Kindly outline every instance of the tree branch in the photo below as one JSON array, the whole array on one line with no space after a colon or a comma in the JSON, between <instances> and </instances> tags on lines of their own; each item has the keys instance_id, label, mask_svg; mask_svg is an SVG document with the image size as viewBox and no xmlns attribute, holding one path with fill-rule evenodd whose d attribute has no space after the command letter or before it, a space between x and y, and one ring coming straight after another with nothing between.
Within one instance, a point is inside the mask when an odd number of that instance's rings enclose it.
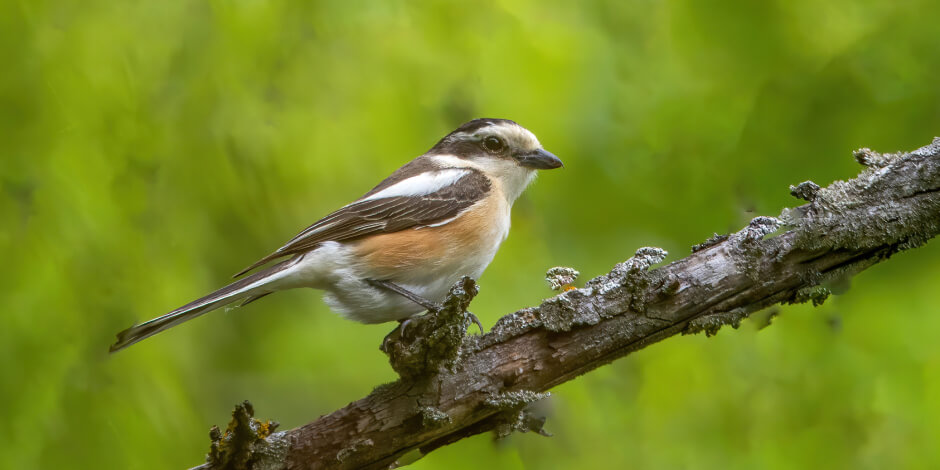
<instances>
[{"instance_id":1,"label":"tree branch","mask_svg":"<svg viewBox=\"0 0 940 470\"><path fill-rule=\"evenodd\" d=\"M216 430L213 435L213 454L203 468L326 469L385 469L407 464L435 449L474 434L495 430L500 436L515 431L541 431L542 422L527 406L545 396L548 389L676 333L715 333L723 324L736 326L751 313L777 303L820 302L828 296L827 286L844 280L898 252L920 246L940 232L940 141L939 137L930 145L910 153L883 155L862 148L854 157L867 168L853 180L836 182L823 189L809 181L790 188L793 195L809 202L773 217L757 217L738 233L716 237L694 247L690 256L650 271L666 254L658 248L641 248L636 255L586 284L500 319L489 333L482 336L464 336L470 320L464 313L477 288L468 278L453 288L442 312L417 319L404 330L395 330L383 346L401 380L377 387L369 396L303 426L267 436L271 426L244 415L245 406L224 435Z\"/></svg>"}]
</instances>

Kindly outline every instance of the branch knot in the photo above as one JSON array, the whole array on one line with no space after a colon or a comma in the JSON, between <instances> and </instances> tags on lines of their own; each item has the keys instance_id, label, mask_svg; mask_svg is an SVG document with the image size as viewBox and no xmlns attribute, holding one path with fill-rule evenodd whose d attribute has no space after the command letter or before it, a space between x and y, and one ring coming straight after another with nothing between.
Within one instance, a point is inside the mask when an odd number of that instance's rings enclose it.
<instances>
[{"instance_id":1,"label":"branch knot","mask_svg":"<svg viewBox=\"0 0 940 470\"><path fill-rule=\"evenodd\" d=\"M272 434L279 424L273 421L262 421L254 418L254 412L252 404L247 400L236 406L232 414L232 418L224 433L215 425L210 430L210 437L212 441L206 461L208 466L213 469L236 470L263 469L269 463L276 465L282 459L287 446L285 441L279 438L281 433Z\"/></svg>"},{"instance_id":2,"label":"branch knot","mask_svg":"<svg viewBox=\"0 0 940 470\"><path fill-rule=\"evenodd\" d=\"M438 312L425 314L408 320L391 333L383 344L381 349L388 355L392 368L403 378L414 378L427 374L435 374L445 368L452 369L459 361L460 351L467 331L472 321L467 311L468 306L479 290L473 279L465 275L451 289Z\"/></svg>"}]
</instances>

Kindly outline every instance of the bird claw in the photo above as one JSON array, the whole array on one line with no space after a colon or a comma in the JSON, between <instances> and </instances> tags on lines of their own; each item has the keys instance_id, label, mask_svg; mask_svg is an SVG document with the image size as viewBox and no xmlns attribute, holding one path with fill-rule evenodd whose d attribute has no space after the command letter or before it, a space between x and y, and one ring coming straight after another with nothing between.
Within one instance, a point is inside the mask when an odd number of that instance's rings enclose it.
<instances>
[{"instance_id":1,"label":"bird claw","mask_svg":"<svg viewBox=\"0 0 940 470\"><path fill-rule=\"evenodd\" d=\"M400 336L404 336L407 327L413 320L412 316L403 320L401 320L398 328L400 331Z\"/></svg>"},{"instance_id":2,"label":"bird claw","mask_svg":"<svg viewBox=\"0 0 940 470\"><path fill-rule=\"evenodd\" d=\"M484 333L484 329L480 320L476 315L469 311L464 312L479 329L482 336ZM432 314L436 314L443 310L443 306L439 304L432 304L434 308L428 308L428 313ZM404 332L404 328L402 328L402 335ZM410 318L405 320L406 323Z\"/></svg>"},{"instance_id":3,"label":"bird claw","mask_svg":"<svg viewBox=\"0 0 940 470\"><path fill-rule=\"evenodd\" d=\"M399 321L399 325L394 329L387 334L383 339L382 344L380 348L383 351L388 351L387 347L389 342L393 340L393 336L397 334L398 338L403 338L406 329L409 324L413 321L414 317L408 317Z\"/></svg>"},{"instance_id":4,"label":"bird claw","mask_svg":"<svg viewBox=\"0 0 940 470\"><path fill-rule=\"evenodd\" d=\"M480 330L480 334L483 335L484 333L484 329L479 319L476 315L469 311L465 311L465 314L469 316L472 322L476 324Z\"/></svg>"},{"instance_id":5,"label":"bird claw","mask_svg":"<svg viewBox=\"0 0 940 470\"><path fill-rule=\"evenodd\" d=\"M436 303L417 295L410 291L388 281L365 279L365 282L374 287L388 290L396 293L408 299L426 309L428 314L435 315L439 314L444 308L443 304ZM388 343L396 337L400 339L404 338L405 330L415 317L409 317L399 321L399 326L386 335L382 342L381 350L388 351ZM484 329L478 317L469 311L463 311L479 329L481 335L484 334Z\"/></svg>"}]
</instances>

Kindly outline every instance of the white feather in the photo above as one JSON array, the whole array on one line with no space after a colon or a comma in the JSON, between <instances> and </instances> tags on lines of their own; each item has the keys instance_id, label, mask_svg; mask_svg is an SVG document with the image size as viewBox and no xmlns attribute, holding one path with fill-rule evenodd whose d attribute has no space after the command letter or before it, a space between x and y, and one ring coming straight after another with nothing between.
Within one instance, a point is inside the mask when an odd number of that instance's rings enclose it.
<instances>
[{"instance_id":1,"label":"white feather","mask_svg":"<svg viewBox=\"0 0 940 470\"><path fill-rule=\"evenodd\" d=\"M394 197L409 196L421 196L433 193L453 184L462 177L469 173L469 170L457 168L450 168L441 170L422 173L394 184L366 198L361 200L364 201Z\"/></svg>"}]
</instances>

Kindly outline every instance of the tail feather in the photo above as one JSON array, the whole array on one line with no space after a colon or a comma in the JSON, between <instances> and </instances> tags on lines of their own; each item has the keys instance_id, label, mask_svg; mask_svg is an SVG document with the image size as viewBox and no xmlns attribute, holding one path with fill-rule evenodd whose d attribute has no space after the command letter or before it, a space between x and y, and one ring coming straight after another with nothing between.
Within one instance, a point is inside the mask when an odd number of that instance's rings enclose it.
<instances>
[{"instance_id":1,"label":"tail feather","mask_svg":"<svg viewBox=\"0 0 940 470\"><path fill-rule=\"evenodd\" d=\"M285 260L266 269L245 277L205 296L176 309L164 315L131 327L118 333L116 343L110 346L110 353L118 351L158 333L209 312L242 299L246 299L243 305L269 294L274 291L264 288L269 282L281 276L275 276L290 267L300 260L299 256L289 260Z\"/></svg>"}]
</instances>

